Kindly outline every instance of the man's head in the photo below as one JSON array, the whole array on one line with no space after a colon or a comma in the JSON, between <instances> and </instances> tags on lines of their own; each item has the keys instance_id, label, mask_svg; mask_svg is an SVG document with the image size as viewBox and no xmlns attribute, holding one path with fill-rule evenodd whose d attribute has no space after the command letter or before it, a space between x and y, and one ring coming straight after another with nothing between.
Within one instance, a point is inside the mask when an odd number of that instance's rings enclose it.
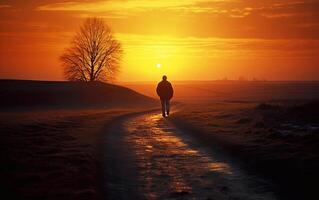
<instances>
[{"instance_id":1,"label":"man's head","mask_svg":"<svg viewBox=\"0 0 319 200\"><path fill-rule=\"evenodd\" d=\"M162 80L166 81L167 80L167 76L165 74L162 78Z\"/></svg>"}]
</instances>

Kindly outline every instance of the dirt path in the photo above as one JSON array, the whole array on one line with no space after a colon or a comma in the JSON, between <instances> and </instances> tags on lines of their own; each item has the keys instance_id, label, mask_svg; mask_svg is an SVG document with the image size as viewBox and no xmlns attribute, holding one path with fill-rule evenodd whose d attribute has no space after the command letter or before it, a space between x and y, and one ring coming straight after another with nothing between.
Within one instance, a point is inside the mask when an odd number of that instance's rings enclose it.
<instances>
[{"instance_id":1,"label":"dirt path","mask_svg":"<svg viewBox=\"0 0 319 200\"><path fill-rule=\"evenodd\" d=\"M158 114L151 113L137 116L132 116L114 123L107 134L105 134L105 147L104 151L105 155L105 192L107 199L216 199L220 200L227 199L245 200L254 199L275 199L266 182L240 168L231 160L218 151L214 152L203 147L194 139L179 130L171 124L168 120L164 119Z\"/></svg>"}]
</instances>

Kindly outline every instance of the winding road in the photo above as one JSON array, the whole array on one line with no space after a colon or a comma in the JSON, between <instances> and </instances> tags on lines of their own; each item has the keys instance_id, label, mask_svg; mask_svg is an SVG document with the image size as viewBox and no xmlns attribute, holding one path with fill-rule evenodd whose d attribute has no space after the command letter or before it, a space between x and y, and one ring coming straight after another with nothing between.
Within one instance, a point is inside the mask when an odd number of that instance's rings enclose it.
<instances>
[{"instance_id":1,"label":"winding road","mask_svg":"<svg viewBox=\"0 0 319 200\"><path fill-rule=\"evenodd\" d=\"M206 148L195 139L180 130L159 114L153 113L145 113L147 114L133 115L113 123L104 138L105 182L104 192L105 190L106 199L179 199L213 199L222 200L226 199L247 200L251 199L256 200L276 199L271 191L268 183L257 176L246 171L228 157L218 151L214 151Z\"/></svg>"}]
</instances>

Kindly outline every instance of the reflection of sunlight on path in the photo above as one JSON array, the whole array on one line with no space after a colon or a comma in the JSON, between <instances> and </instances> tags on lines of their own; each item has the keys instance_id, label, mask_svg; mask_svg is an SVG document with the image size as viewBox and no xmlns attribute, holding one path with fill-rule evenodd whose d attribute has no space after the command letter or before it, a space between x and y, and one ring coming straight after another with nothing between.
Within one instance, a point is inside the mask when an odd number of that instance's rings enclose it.
<instances>
[{"instance_id":1,"label":"reflection of sunlight on path","mask_svg":"<svg viewBox=\"0 0 319 200\"><path fill-rule=\"evenodd\" d=\"M147 199L167 198L171 195L185 194L191 192L191 189L183 179L183 176L178 171L179 169L171 163L176 155L180 154L179 148L186 146L178 138L165 134L165 131L155 125L159 118L153 116L142 121L144 126L143 129L128 123L128 127L133 128L129 131L135 134L130 134L128 140L131 140L134 144L135 153L138 157L140 170L142 176L140 178L145 180L145 184L143 190ZM166 191L168 187L168 196L164 196L160 193Z\"/></svg>"},{"instance_id":2,"label":"reflection of sunlight on path","mask_svg":"<svg viewBox=\"0 0 319 200\"><path fill-rule=\"evenodd\" d=\"M166 124L162 122L161 123L162 117L159 113L158 115L154 115L150 116L150 121L151 121L155 124L160 124L159 126L155 126L151 128L151 131L155 133L160 133L155 135L159 136L155 138L158 142L167 142L167 145L171 145L173 148L178 149L180 154L185 156L196 157L201 157L201 159L205 162L203 163L207 163L207 168L208 168L213 171L217 171L221 173L224 173L231 174L230 168L227 163L218 162L214 161L203 152L200 152L187 146L182 140L183 139L176 137L178 136L170 135L167 134L174 134L172 128L165 128Z\"/></svg>"},{"instance_id":3,"label":"reflection of sunlight on path","mask_svg":"<svg viewBox=\"0 0 319 200\"><path fill-rule=\"evenodd\" d=\"M136 118L128 122L125 126L128 131L128 133L125 139L131 145L135 155L138 167L138 173L139 191L144 194L146 199L178 199L182 198L193 199L203 199L208 198L227 199L233 196L237 197L239 196L245 199L254 199L257 197L249 192L243 193L242 191L247 189L242 187L245 176L241 176L235 172L229 164L216 160L213 156L197 146L191 144L195 142L183 134L179 133L177 129L171 126L159 115L149 115ZM266 196L262 199L268 199Z\"/></svg>"}]
</instances>

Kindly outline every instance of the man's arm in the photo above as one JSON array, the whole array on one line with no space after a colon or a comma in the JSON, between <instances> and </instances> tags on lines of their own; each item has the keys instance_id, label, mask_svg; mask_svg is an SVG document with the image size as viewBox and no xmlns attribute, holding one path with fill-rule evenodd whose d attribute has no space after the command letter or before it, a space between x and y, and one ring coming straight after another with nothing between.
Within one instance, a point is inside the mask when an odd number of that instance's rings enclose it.
<instances>
[{"instance_id":1,"label":"man's arm","mask_svg":"<svg viewBox=\"0 0 319 200\"><path fill-rule=\"evenodd\" d=\"M170 86L170 98L172 98L174 93L174 91L171 83L169 84Z\"/></svg>"},{"instance_id":2,"label":"man's arm","mask_svg":"<svg viewBox=\"0 0 319 200\"><path fill-rule=\"evenodd\" d=\"M160 92L160 88L158 83L156 90L158 96L160 96L159 94Z\"/></svg>"}]
</instances>

